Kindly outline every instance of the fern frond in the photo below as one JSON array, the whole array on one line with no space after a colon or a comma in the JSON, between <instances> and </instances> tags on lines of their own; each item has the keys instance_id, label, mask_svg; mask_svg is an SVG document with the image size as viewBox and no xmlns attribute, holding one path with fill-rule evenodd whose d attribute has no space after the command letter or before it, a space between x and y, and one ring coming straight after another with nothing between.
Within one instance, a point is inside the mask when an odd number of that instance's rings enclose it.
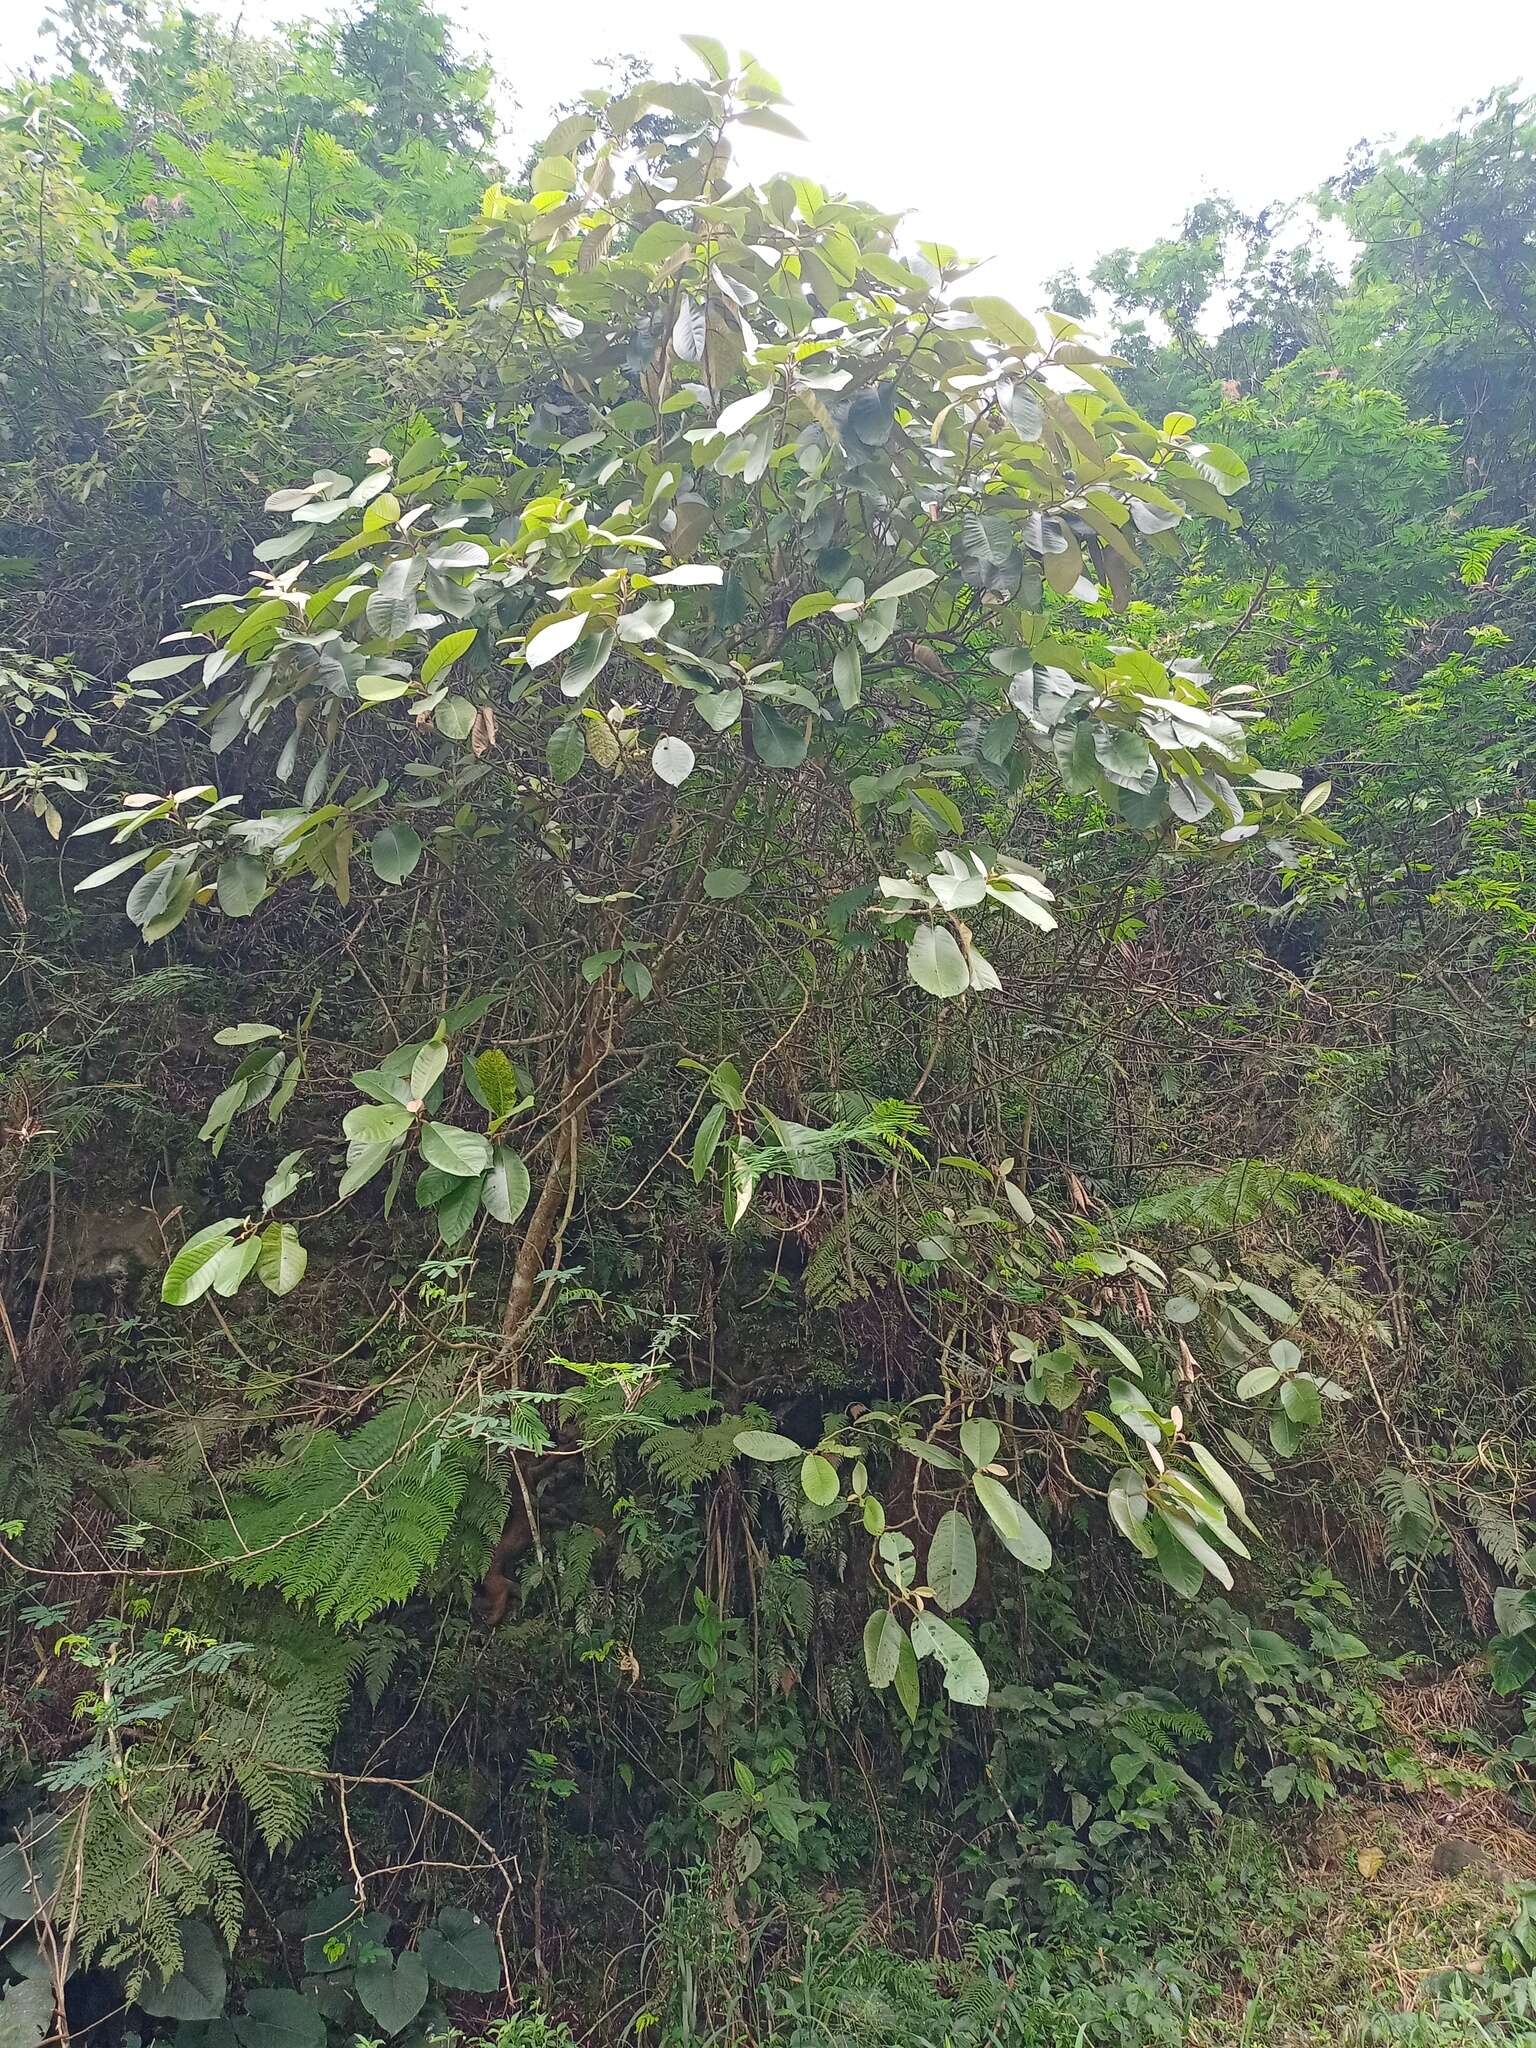
<instances>
[{"instance_id":1,"label":"fern frond","mask_svg":"<svg viewBox=\"0 0 1536 2048\"><path fill-rule=\"evenodd\" d=\"M1527 1558L1527 1546L1509 1501L1498 1501L1473 1489L1468 1489L1461 1495L1461 1506L1482 1547L1505 1574L1512 1578L1520 1574Z\"/></svg>"},{"instance_id":2,"label":"fern frond","mask_svg":"<svg viewBox=\"0 0 1536 2048\"><path fill-rule=\"evenodd\" d=\"M1268 1210L1291 1216L1297 1212L1297 1195L1303 1192L1320 1194L1350 1210L1383 1224L1429 1236L1433 1227L1423 1219L1363 1187L1338 1182L1325 1177L1256 1160L1236 1160L1217 1173L1139 1200L1117 1211L1116 1220L1122 1229L1136 1231L1181 1227L1218 1234L1253 1222Z\"/></svg>"},{"instance_id":3,"label":"fern frond","mask_svg":"<svg viewBox=\"0 0 1536 2048\"><path fill-rule=\"evenodd\" d=\"M661 1486L679 1492L716 1476L736 1459L735 1437L740 1427L739 1418L731 1417L724 1421L696 1428L666 1427L642 1441L639 1452L648 1472Z\"/></svg>"},{"instance_id":4,"label":"fern frond","mask_svg":"<svg viewBox=\"0 0 1536 2048\"><path fill-rule=\"evenodd\" d=\"M1529 545L1529 536L1517 526L1481 530L1466 537L1469 543L1462 554L1460 568L1464 585L1474 587L1485 582L1494 556L1503 546L1512 544Z\"/></svg>"},{"instance_id":5,"label":"fern frond","mask_svg":"<svg viewBox=\"0 0 1536 2048\"><path fill-rule=\"evenodd\" d=\"M1379 1474L1375 1487L1385 1515L1386 1552L1389 1568L1398 1573L1421 1563L1442 1541L1441 1523L1433 1497L1421 1479L1390 1466Z\"/></svg>"},{"instance_id":6,"label":"fern frond","mask_svg":"<svg viewBox=\"0 0 1536 2048\"><path fill-rule=\"evenodd\" d=\"M442 1438L439 1420L417 1403L397 1403L345 1439L328 1430L300 1432L290 1453L276 1464L248 1469L244 1491L230 1493L228 1520L203 1522L196 1530L208 1556L225 1559L236 1582L246 1587L276 1586L286 1599L341 1627L409 1598L442 1554L475 1473L473 1447Z\"/></svg>"},{"instance_id":7,"label":"fern frond","mask_svg":"<svg viewBox=\"0 0 1536 2048\"><path fill-rule=\"evenodd\" d=\"M806 1265L802 1279L807 1302L812 1308L833 1308L866 1298L895 1271L906 1235L906 1220L898 1191L883 1180L853 1195L841 1216L835 1218Z\"/></svg>"}]
</instances>

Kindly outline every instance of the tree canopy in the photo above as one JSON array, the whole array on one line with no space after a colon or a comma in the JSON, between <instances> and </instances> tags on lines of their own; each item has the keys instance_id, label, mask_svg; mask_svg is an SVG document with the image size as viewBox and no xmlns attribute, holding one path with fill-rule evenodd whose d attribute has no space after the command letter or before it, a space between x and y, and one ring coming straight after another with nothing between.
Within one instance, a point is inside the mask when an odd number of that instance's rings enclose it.
<instances>
[{"instance_id":1,"label":"tree canopy","mask_svg":"<svg viewBox=\"0 0 1536 2048\"><path fill-rule=\"evenodd\" d=\"M1482 1797L1529 1815L1536 1634L1530 1467L1531 820L1529 108L1506 93L1447 140L1352 164L1314 203L1355 238L1347 276L1288 220L1205 201L1165 244L1106 257L1038 313L987 292L962 254L801 176L742 182L738 130L794 135L782 89L751 56L690 36L686 74L588 92L521 167L497 165L488 78L420 0L255 38L199 17L75 0L56 21L56 71L10 89L0 122L0 712L11 1057L4 1071L0 1508L15 1733L0 1750L5 2048L77 2033L218 2048L487 2033L505 2048L594 2039L1190 2042L1185 1965L1114 1916L1242 1814L1472 1789L1422 1692L1455 1666ZM1500 1976L1442 1991L1492 2026L1519 2001L1519 1921ZM842 1959L788 1968L823 1916Z\"/></svg>"}]
</instances>

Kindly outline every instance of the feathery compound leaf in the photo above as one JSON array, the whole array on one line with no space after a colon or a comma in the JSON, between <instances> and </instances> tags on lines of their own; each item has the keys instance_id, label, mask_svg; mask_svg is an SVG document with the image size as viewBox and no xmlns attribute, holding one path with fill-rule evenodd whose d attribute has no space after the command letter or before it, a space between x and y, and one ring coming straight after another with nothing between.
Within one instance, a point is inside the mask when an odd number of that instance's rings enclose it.
<instances>
[{"instance_id":1,"label":"feathery compound leaf","mask_svg":"<svg viewBox=\"0 0 1536 2048\"><path fill-rule=\"evenodd\" d=\"M244 1586L275 1586L285 1598L340 1626L363 1621L383 1607L407 1599L438 1559L469 1487L475 1462L472 1445L443 1437L440 1425L420 1404L400 1402L345 1438L327 1429L306 1433L281 1464L251 1472L243 1485L227 1489L228 1517L197 1525L206 1553L225 1560L232 1577Z\"/></svg>"}]
</instances>

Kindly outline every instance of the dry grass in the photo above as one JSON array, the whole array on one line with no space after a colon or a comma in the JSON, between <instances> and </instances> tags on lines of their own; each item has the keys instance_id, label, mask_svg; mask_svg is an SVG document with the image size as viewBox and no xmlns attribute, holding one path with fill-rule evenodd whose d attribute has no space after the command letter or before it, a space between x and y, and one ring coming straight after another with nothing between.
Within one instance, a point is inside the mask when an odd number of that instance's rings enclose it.
<instances>
[{"instance_id":1,"label":"dry grass","mask_svg":"<svg viewBox=\"0 0 1536 2048\"><path fill-rule=\"evenodd\" d=\"M1339 2048L1353 2039L1360 2017L1374 2006L1400 2011L1420 2004L1425 1979L1445 1970L1475 1971L1482 1965L1491 1933L1510 1915L1509 1876L1536 1874L1536 1840L1497 1793L1473 1792L1455 1799L1359 1801L1293 1824L1281 1849L1285 1878L1270 1908L1244 1915L1234 1944L1242 1964L1205 2015L1192 2024L1188 2048ZM1466 1840L1482 1853L1475 1865L1451 1876L1434 1868L1435 1850L1449 1839Z\"/></svg>"}]
</instances>

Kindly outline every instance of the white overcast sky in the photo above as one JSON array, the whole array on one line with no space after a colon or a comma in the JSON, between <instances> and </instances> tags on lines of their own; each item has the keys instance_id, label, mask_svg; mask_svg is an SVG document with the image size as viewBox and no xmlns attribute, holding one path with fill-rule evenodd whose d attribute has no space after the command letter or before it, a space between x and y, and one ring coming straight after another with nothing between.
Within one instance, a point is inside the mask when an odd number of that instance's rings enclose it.
<instances>
[{"instance_id":1,"label":"white overcast sky","mask_svg":"<svg viewBox=\"0 0 1536 2048\"><path fill-rule=\"evenodd\" d=\"M1106 248L1143 244L1170 229L1202 193L1222 189L1250 209L1301 194L1337 169L1356 140L1440 132L1495 84L1536 83L1536 0L1482 0L1459 7L1427 0L1075 0L976 7L943 0L756 5L740 0L603 0L523 6L516 0L439 0L486 49L515 101L513 140L536 141L551 106L600 81L596 67L605 56L631 52L668 71L695 62L677 38L698 30L751 50L781 81L806 144L754 135L744 164L755 176L784 167L911 217L913 231L989 259L990 288L1037 301L1042 282L1065 264L1084 269ZM0 69L24 63L34 49L43 0L0 0ZM329 9L323 0L214 0L219 12L255 26Z\"/></svg>"}]
</instances>

